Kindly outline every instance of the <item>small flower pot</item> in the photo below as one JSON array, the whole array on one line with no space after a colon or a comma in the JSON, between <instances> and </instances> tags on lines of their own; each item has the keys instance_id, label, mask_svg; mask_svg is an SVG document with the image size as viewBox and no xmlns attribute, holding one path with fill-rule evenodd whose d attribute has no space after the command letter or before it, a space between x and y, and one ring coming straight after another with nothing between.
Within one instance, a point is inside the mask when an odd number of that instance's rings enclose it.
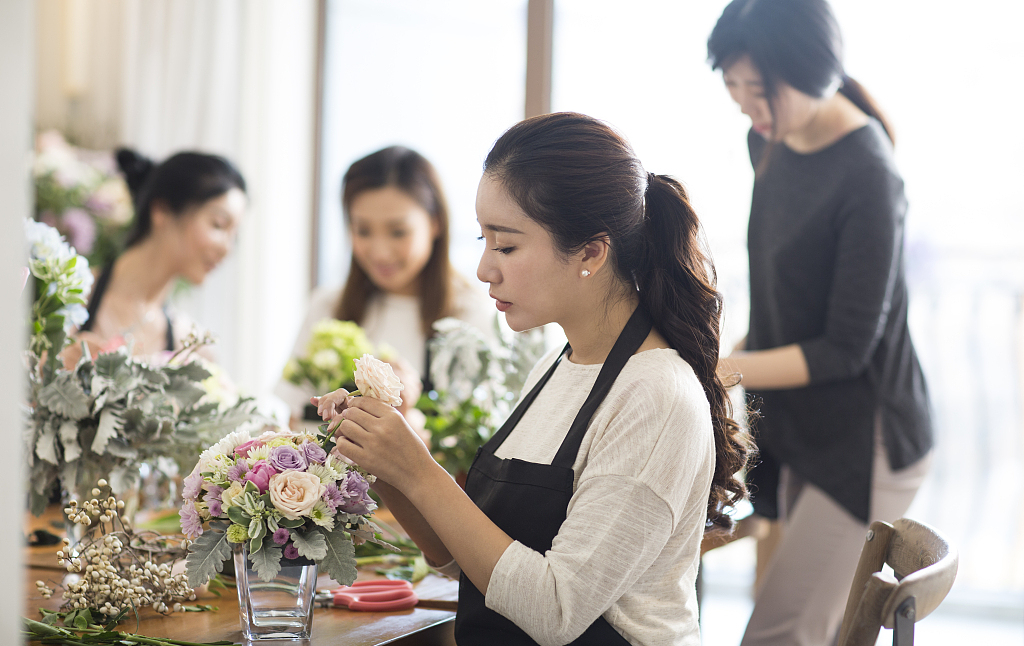
<instances>
[{"instance_id":1,"label":"small flower pot","mask_svg":"<svg viewBox=\"0 0 1024 646\"><path fill-rule=\"evenodd\" d=\"M247 641L270 640L309 640L311 635L317 567L315 563L307 559L282 559L280 572L271 582L261 581L249 558L247 543L234 548L234 560L242 633Z\"/></svg>"}]
</instances>

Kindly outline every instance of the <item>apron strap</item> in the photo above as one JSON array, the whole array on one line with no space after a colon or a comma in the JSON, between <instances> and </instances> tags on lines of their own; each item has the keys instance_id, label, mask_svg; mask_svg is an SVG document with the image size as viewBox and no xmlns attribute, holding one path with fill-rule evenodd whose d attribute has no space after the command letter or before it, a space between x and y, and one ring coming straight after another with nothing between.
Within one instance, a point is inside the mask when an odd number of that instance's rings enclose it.
<instances>
[{"instance_id":1,"label":"apron strap","mask_svg":"<svg viewBox=\"0 0 1024 646\"><path fill-rule=\"evenodd\" d=\"M571 469L575 463L581 444L593 415L607 395L619 374L627 362L645 341L653 326L651 319L642 303L634 311L615 343L600 371L595 384L577 415L551 464Z\"/></svg>"}]
</instances>

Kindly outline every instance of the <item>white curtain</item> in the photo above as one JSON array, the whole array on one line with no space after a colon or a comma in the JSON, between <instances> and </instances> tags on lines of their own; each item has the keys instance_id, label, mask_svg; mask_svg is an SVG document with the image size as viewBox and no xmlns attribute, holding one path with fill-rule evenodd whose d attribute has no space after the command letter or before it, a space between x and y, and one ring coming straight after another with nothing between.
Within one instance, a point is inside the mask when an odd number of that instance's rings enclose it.
<instances>
[{"instance_id":1,"label":"white curtain","mask_svg":"<svg viewBox=\"0 0 1024 646\"><path fill-rule=\"evenodd\" d=\"M223 154L237 163L249 183L251 206L234 253L202 286L179 297L178 305L221 338L217 351L222 365L247 394L266 395L275 383L301 320L309 288L310 238L313 181L316 20L316 0L42 0L37 4L37 128L57 127L83 146L103 148L126 144L158 160L185 148Z\"/></svg>"}]
</instances>

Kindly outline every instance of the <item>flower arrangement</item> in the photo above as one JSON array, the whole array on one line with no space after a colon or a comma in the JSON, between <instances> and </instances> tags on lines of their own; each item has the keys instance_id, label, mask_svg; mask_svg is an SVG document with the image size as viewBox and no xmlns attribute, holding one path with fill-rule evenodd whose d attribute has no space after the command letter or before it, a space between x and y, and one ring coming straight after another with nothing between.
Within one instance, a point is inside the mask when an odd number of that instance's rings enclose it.
<instances>
[{"instance_id":1,"label":"flower arrangement","mask_svg":"<svg viewBox=\"0 0 1024 646\"><path fill-rule=\"evenodd\" d=\"M36 219L57 228L94 265L104 265L115 257L133 214L131 198L125 182L117 173L116 164L110 151L90 151L71 146L58 131L42 132L37 138L36 154L33 166L36 212Z\"/></svg>"},{"instance_id":2,"label":"flower arrangement","mask_svg":"<svg viewBox=\"0 0 1024 646\"><path fill-rule=\"evenodd\" d=\"M250 560L261 581L272 581L281 569L283 559L309 559L325 570L336 581L346 586L356 579L354 541L370 541L390 547L375 536L380 531L369 519L376 505L367 492L374 477L334 455L333 431L325 432L326 424L315 434L279 429L268 430L254 438L245 429L229 435L205 451L184 483L181 523L183 534L195 540L188 546L187 571L189 584L199 586L222 569L224 561L232 556L232 544L247 547ZM362 396L371 396L393 405L400 404L401 385L390 366L367 354L355 361L354 377Z\"/></svg>"},{"instance_id":3,"label":"flower arrangement","mask_svg":"<svg viewBox=\"0 0 1024 646\"><path fill-rule=\"evenodd\" d=\"M229 406L208 399L203 383L213 373L193 354L199 347L214 342L211 336L192 332L183 342L183 347L160 366L131 356L128 346L93 357L83 349L82 357L71 370L64 369L57 357L68 343L67 333L87 316L83 304L92 283L87 261L68 246L54 229L42 223L28 222L25 228L30 244L28 267L35 280L35 300L32 307L32 335L26 357L29 390L27 400L24 439L30 482L30 509L37 515L42 513L57 483L70 494L89 490L100 477L108 480L114 493L120 495L138 483L141 464L157 464L161 458L174 457L181 471L191 470L198 450L244 424L260 422L252 399L241 398Z\"/></svg>"},{"instance_id":4,"label":"flower arrangement","mask_svg":"<svg viewBox=\"0 0 1024 646\"><path fill-rule=\"evenodd\" d=\"M486 442L509 414L529 371L544 352L543 336L539 330L507 336L499 326L497 332L498 343L492 343L476 328L456 318L444 318L434 324L435 336L429 341L431 356L430 377L434 389L420 396L417 406L426 416L426 428L430 431L435 459L454 476L467 473L478 448Z\"/></svg>"},{"instance_id":5,"label":"flower arrangement","mask_svg":"<svg viewBox=\"0 0 1024 646\"><path fill-rule=\"evenodd\" d=\"M354 322L326 319L314 325L304 356L290 359L285 367L283 376L288 382L298 385L309 385L317 392L329 392L355 383L353 363L357 358L374 351L373 347L362 328Z\"/></svg>"}]
</instances>

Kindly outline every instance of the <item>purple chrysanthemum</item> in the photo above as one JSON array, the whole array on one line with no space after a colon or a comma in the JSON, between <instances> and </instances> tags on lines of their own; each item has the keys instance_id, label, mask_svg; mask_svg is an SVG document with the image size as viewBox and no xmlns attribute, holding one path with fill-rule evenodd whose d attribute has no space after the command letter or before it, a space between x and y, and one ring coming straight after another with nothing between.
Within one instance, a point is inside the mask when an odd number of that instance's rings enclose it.
<instances>
[{"instance_id":1,"label":"purple chrysanthemum","mask_svg":"<svg viewBox=\"0 0 1024 646\"><path fill-rule=\"evenodd\" d=\"M297 549L293 543L289 543L284 549L283 554L284 558L291 559L295 559L299 557L299 554Z\"/></svg>"},{"instance_id":2,"label":"purple chrysanthemum","mask_svg":"<svg viewBox=\"0 0 1024 646\"><path fill-rule=\"evenodd\" d=\"M211 485L208 488L203 500L208 506L209 511L212 516L218 517L223 513L222 500L223 488L216 485Z\"/></svg>"},{"instance_id":3,"label":"purple chrysanthemum","mask_svg":"<svg viewBox=\"0 0 1024 646\"><path fill-rule=\"evenodd\" d=\"M183 533L188 537L193 538L203 534L202 521L196 508L194 501L190 500L185 502L180 512L180 522Z\"/></svg>"},{"instance_id":4,"label":"purple chrysanthemum","mask_svg":"<svg viewBox=\"0 0 1024 646\"><path fill-rule=\"evenodd\" d=\"M270 451L269 462L279 473L286 470L305 470L308 465L305 454L294 447L295 446L281 446L275 447Z\"/></svg>"},{"instance_id":5,"label":"purple chrysanthemum","mask_svg":"<svg viewBox=\"0 0 1024 646\"><path fill-rule=\"evenodd\" d=\"M249 470L249 466L245 460L239 460L236 464L229 468L227 472L227 479L231 482L240 482Z\"/></svg>"},{"instance_id":6,"label":"purple chrysanthemum","mask_svg":"<svg viewBox=\"0 0 1024 646\"><path fill-rule=\"evenodd\" d=\"M279 528L273 533L272 538L274 542L279 545L283 545L288 542L290 535L288 529L284 528Z\"/></svg>"},{"instance_id":7,"label":"purple chrysanthemum","mask_svg":"<svg viewBox=\"0 0 1024 646\"><path fill-rule=\"evenodd\" d=\"M184 500L196 500L201 490L203 479L198 467L183 480L182 496Z\"/></svg>"},{"instance_id":8,"label":"purple chrysanthemum","mask_svg":"<svg viewBox=\"0 0 1024 646\"><path fill-rule=\"evenodd\" d=\"M322 498L332 512L335 512L340 504L344 503L344 498L341 492L335 483L329 483L326 487Z\"/></svg>"}]
</instances>

